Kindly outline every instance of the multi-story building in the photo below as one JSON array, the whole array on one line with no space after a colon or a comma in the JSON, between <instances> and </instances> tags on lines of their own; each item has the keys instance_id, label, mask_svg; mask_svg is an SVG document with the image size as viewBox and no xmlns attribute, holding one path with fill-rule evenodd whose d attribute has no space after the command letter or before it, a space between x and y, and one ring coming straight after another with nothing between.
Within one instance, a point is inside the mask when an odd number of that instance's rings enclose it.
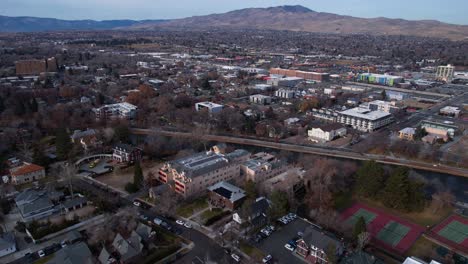
<instances>
[{"instance_id":1,"label":"multi-story building","mask_svg":"<svg viewBox=\"0 0 468 264\"><path fill-rule=\"evenodd\" d=\"M416 130L415 128L408 127L399 131L399 138L402 139L408 140L410 141L414 140L414 137Z\"/></svg>"},{"instance_id":2,"label":"multi-story building","mask_svg":"<svg viewBox=\"0 0 468 264\"><path fill-rule=\"evenodd\" d=\"M344 136L347 132L346 128L341 125L342 124L332 123L333 124L328 124L320 126L314 127L310 130L308 132L309 139L313 141L324 142L332 141L333 139Z\"/></svg>"},{"instance_id":3,"label":"multi-story building","mask_svg":"<svg viewBox=\"0 0 468 264\"><path fill-rule=\"evenodd\" d=\"M38 60L32 59L34 60L23 60L17 61L15 62L16 74L19 75L36 75L45 72L53 72L57 71L57 63L56 59L53 57L51 58Z\"/></svg>"},{"instance_id":4,"label":"multi-story building","mask_svg":"<svg viewBox=\"0 0 468 264\"><path fill-rule=\"evenodd\" d=\"M295 253L307 260L307 263L319 263L324 264L328 263L328 260L326 251L330 244L334 244L336 251L336 257L342 256L343 252L343 246L341 242L335 238L328 235L322 230L319 230L312 226L310 226L302 233L304 233L302 237L296 241L297 247Z\"/></svg>"},{"instance_id":5,"label":"multi-story building","mask_svg":"<svg viewBox=\"0 0 468 264\"><path fill-rule=\"evenodd\" d=\"M15 185L17 185L34 181L44 178L45 178L45 168L41 166L34 164L24 162L22 165L15 167L10 169L11 182Z\"/></svg>"},{"instance_id":6,"label":"multi-story building","mask_svg":"<svg viewBox=\"0 0 468 264\"><path fill-rule=\"evenodd\" d=\"M252 103L265 105L270 104L271 104L272 98L269 96L264 95L260 94L255 94L257 95L252 95L249 97L249 101Z\"/></svg>"},{"instance_id":7,"label":"multi-story building","mask_svg":"<svg viewBox=\"0 0 468 264\"><path fill-rule=\"evenodd\" d=\"M446 106L439 110L439 114L442 115L450 116L454 117L458 117L459 116L461 111L460 108L451 106Z\"/></svg>"},{"instance_id":8,"label":"multi-story building","mask_svg":"<svg viewBox=\"0 0 468 264\"><path fill-rule=\"evenodd\" d=\"M97 119L132 119L135 117L138 107L129 103L125 102L123 103L119 103L107 105L98 108L94 108L93 111L95 114Z\"/></svg>"},{"instance_id":9,"label":"multi-story building","mask_svg":"<svg viewBox=\"0 0 468 264\"><path fill-rule=\"evenodd\" d=\"M398 106L395 101L393 101L389 102L380 100L376 100L368 103L368 108L371 110L376 111L376 110L385 112L395 114L403 110L404 108L405 107Z\"/></svg>"},{"instance_id":10,"label":"multi-story building","mask_svg":"<svg viewBox=\"0 0 468 264\"><path fill-rule=\"evenodd\" d=\"M348 125L358 130L366 132L370 132L387 125L393 122L393 116L389 113L377 110L374 111L364 107L357 107L355 108L349 109L338 113L337 121L343 124Z\"/></svg>"},{"instance_id":11,"label":"multi-story building","mask_svg":"<svg viewBox=\"0 0 468 264\"><path fill-rule=\"evenodd\" d=\"M297 195L304 194L305 190L304 179L304 175L305 171L300 168L295 167L291 168L284 172L261 183L259 188L265 193L271 193L276 190L277 191L281 191L287 195L289 199L294 199Z\"/></svg>"},{"instance_id":12,"label":"multi-story building","mask_svg":"<svg viewBox=\"0 0 468 264\"><path fill-rule=\"evenodd\" d=\"M246 180L250 180L257 183L262 182L266 180L276 176L284 172L290 168L284 161L278 159L273 155L263 152L261 152L254 155L248 160L243 163L240 167L243 174Z\"/></svg>"},{"instance_id":13,"label":"multi-story building","mask_svg":"<svg viewBox=\"0 0 468 264\"><path fill-rule=\"evenodd\" d=\"M304 81L304 79L299 77L272 77L267 80L267 84L274 86L293 87L294 87L298 84Z\"/></svg>"},{"instance_id":14,"label":"multi-story building","mask_svg":"<svg viewBox=\"0 0 468 264\"><path fill-rule=\"evenodd\" d=\"M295 70L284 69L278 68L273 68L271 69L270 70L270 74L279 75L290 77L298 77L307 80L311 80L319 82L328 81L329 81L330 77L329 73L310 72Z\"/></svg>"},{"instance_id":15,"label":"multi-story building","mask_svg":"<svg viewBox=\"0 0 468 264\"><path fill-rule=\"evenodd\" d=\"M209 113L218 113L222 111L223 107L223 105L218 104L210 102L200 102L195 104L195 108L197 112L203 110L203 109L207 109Z\"/></svg>"},{"instance_id":16,"label":"multi-story building","mask_svg":"<svg viewBox=\"0 0 468 264\"><path fill-rule=\"evenodd\" d=\"M219 182L233 180L239 182L243 182L240 178L240 164L246 161L251 154L243 149L239 149L227 154L222 154L214 151L202 152L167 163L160 169L158 180L164 183L169 183L174 185L174 191L186 198L199 195L205 192L207 188Z\"/></svg>"},{"instance_id":17,"label":"multi-story building","mask_svg":"<svg viewBox=\"0 0 468 264\"><path fill-rule=\"evenodd\" d=\"M142 150L136 147L126 144L117 144L117 145L113 147L113 150L112 159L117 162L122 163L133 163L142 159Z\"/></svg>"},{"instance_id":18,"label":"multi-story building","mask_svg":"<svg viewBox=\"0 0 468 264\"><path fill-rule=\"evenodd\" d=\"M404 80L404 78L400 76L387 75L368 73L363 73L358 75L358 81L371 83L373 84L377 84L390 86L394 86L399 83L402 83Z\"/></svg>"},{"instance_id":19,"label":"multi-story building","mask_svg":"<svg viewBox=\"0 0 468 264\"><path fill-rule=\"evenodd\" d=\"M454 77L454 73L455 67L449 64L450 65L444 66L438 66L437 68L436 75L436 79L441 81L450 82L452 81Z\"/></svg>"},{"instance_id":20,"label":"multi-story building","mask_svg":"<svg viewBox=\"0 0 468 264\"><path fill-rule=\"evenodd\" d=\"M278 97L287 99L291 99L295 97L295 92L293 90L285 89L280 89L276 91L275 92L275 96Z\"/></svg>"}]
</instances>

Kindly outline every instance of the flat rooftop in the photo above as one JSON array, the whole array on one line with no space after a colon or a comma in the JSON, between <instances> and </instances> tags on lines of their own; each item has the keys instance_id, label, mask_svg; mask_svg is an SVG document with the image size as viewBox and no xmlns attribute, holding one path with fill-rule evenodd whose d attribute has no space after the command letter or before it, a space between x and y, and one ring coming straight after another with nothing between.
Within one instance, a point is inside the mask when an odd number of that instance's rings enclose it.
<instances>
[{"instance_id":1,"label":"flat rooftop","mask_svg":"<svg viewBox=\"0 0 468 264\"><path fill-rule=\"evenodd\" d=\"M367 108L359 107L354 108L350 109L340 112L340 114L370 120L372 121L384 118L385 118L392 115L391 114L383 111L373 111Z\"/></svg>"}]
</instances>

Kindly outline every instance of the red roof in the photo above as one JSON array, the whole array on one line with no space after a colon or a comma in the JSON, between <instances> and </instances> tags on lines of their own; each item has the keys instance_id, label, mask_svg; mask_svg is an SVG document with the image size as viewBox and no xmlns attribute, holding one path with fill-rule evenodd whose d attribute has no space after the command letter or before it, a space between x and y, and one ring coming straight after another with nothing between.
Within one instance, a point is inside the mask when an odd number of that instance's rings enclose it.
<instances>
[{"instance_id":1,"label":"red roof","mask_svg":"<svg viewBox=\"0 0 468 264\"><path fill-rule=\"evenodd\" d=\"M31 164L25 163L24 165L11 169L10 172L11 176L19 176L30 173L42 170L44 170L44 167L35 164Z\"/></svg>"}]
</instances>

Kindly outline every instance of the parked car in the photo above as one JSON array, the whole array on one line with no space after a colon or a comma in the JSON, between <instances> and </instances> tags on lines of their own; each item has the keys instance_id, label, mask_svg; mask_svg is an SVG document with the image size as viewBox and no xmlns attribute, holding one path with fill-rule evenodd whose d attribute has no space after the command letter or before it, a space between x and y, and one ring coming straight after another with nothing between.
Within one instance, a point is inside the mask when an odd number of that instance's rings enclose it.
<instances>
[{"instance_id":1,"label":"parked car","mask_svg":"<svg viewBox=\"0 0 468 264\"><path fill-rule=\"evenodd\" d=\"M233 258L236 262L240 262L240 257L237 255L233 253L232 255L231 253L232 260Z\"/></svg>"},{"instance_id":2,"label":"parked car","mask_svg":"<svg viewBox=\"0 0 468 264\"><path fill-rule=\"evenodd\" d=\"M287 250L292 251L294 251L295 248L289 244L285 244L285 246L284 246Z\"/></svg>"},{"instance_id":3,"label":"parked car","mask_svg":"<svg viewBox=\"0 0 468 264\"><path fill-rule=\"evenodd\" d=\"M186 223L184 221L180 220L176 220L176 223L179 225L183 225Z\"/></svg>"},{"instance_id":4,"label":"parked car","mask_svg":"<svg viewBox=\"0 0 468 264\"><path fill-rule=\"evenodd\" d=\"M272 260L272 256L270 255L268 255L262 259L263 264L264 263L267 263Z\"/></svg>"},{"instance_id":5,"label":"parked car","mask_svg":"<svg viewBox=\"0 0 468 264\"><path fill-rule=\"evenodd\" d=\"M188 228L189 229L193 228L191 227L193 226L189 223L187 221L184 225L184 227Z\"/></svg>"},{"instance_id":6,"label":"parked car","mask_svg":"<svg viewBox=\"0 0 468 264\"><path fill-rule=\"evenodd\" d=\"M37 252L39 257L41 258L46 256L44 251L42 250L40 250Z\"/></svg>"},{"instance_id":7,"label":"parked car","mask_svg":"<svg viewBox=\"0 0 468 264\"><path fill-rule=\"evenodd\" d=\"M133 205L134 205L138 207L142 206L141 205L141 203L135 200L133 201Z\"/></svg>"}]
</instances>

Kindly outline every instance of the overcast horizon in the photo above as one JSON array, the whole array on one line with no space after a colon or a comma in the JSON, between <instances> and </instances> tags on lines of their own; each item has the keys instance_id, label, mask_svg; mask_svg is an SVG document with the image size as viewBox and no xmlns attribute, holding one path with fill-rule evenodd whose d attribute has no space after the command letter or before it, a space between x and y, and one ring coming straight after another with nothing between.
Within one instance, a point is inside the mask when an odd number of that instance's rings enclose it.
<instances>
[{"instance_id":1,"label":"overcast horizon","mask_svg":"<svg viewBox=\"0 0 468 264\"><path fill-rule=\"evenodd\" d=\"M458 0L437 1L433 0L414 0L410 1L404 0L385 1L377 0L336 0L322 1L308 0L294 1L288 0L284 1L266 0L239 0L235 2L215 0L179 0L177 6L173 2L154 0L102 0L98 2L91 0L83 0L78 2L73 0L3 0L1 15L8 16L27 16L73 20L89 19L98 20L130 19L134 20L157 19L174 19L200 15L206 15L216 13L222 13L244 8L257 7L267 7L285 5L302 5L315 11L324 12L367 18L379 17L398 18L410 20L418 20L429 19L450 23L468 25L468 16L459 10L468 10L468 1L462 3Z\"/></svg>"}]
</instances>

